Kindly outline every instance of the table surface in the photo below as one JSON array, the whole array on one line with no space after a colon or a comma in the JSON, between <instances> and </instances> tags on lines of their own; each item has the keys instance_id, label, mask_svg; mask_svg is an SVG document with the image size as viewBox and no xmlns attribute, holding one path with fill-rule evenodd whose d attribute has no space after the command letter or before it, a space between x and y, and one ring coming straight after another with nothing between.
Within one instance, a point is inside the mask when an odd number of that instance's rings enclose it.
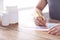
<instances>
[{"instance_id":1,"label":"table surface","mask_svg":"<svg viewBox=\"0 0 60 40\"><path fill-rule=\"evenodd\" d=\"M7 27L2 27L0 24L0 40L60 40L60 36L52 35L51 35L46 32L39 31L35 30L28 30L23 28L27 28L23 26L18 26L18 24L11 24ZM59 21L55 20L53 21L57 22ZM54 20L50 20L50 22L52 21ZM22 28L21 29L21 27L22 27Z\"/></svg>"},{"instance_id":2,"label":"table surface","mask_svg":"<svg viewBox=\"0 0 60 40\"><path fill-rule=\"evenodd\" d=\"M60 36L52 35L51 35L46 32L39 31L35 30L29 30L23 29L26 27L22 28L19 28L18 24L14 24L7 27L4 27L0 26L0 40L60 40Z\"/></svg>"}]
</instances>

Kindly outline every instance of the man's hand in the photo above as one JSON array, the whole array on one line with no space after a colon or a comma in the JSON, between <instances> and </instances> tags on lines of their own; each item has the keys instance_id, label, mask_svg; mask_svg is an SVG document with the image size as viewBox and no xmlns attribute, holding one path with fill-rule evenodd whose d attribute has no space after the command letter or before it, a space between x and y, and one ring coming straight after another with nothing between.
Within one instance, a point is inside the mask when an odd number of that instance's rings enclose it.
<instances>
[{"instance_id":1,"label":"man's hand","mask_svg":"<svg viewBox=\"0 0 60 40\"><path fill-rule=\"evenodd\" d=\"M49 34L56 35L60 35L60 25L58 25L54 27L48 31Z\"/></svg>"},{"instance_id":2,"label":"man's hand","mask_svg":"<svg viewBox=\"0 0 60 40\"><path fill-rule=\"evenodd\" d=\"M35 20L35 24L39 26L46 26L46 25L43 25L46 24L46 20L45 19L41 20L38 16ZM44 24L43 23L44 23Z\"/></svg>"}]
</instances>

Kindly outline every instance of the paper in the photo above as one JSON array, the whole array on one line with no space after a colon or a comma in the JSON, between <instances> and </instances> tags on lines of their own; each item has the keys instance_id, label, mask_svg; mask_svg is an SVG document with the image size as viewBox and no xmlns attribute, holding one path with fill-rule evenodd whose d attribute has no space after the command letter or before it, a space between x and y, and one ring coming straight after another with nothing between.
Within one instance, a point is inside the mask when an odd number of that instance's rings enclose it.
<instances>
[{"instance_id":1,"label":"paper","mask_svg":"<svg viewBox=\"0 0 60 40\"><path fill-rule=\"evenodd\" d=\"M56 26L58 24L54 23L46 23L47 27L39 26L35 26L35 30L46 31L47 31Z\"/></svg>"},{"instance_id":2,"label":"paper","mask_svg":"<svg viewBox=\"0 0 60 40\"><path fill-rule=\"evenodd\" d=\"M47 31L52 28L56 26L58 24L54 23L46 23L47 27L45 27L34 25L34 27L32 26L33 27L23 28L21 29L30 30L34 30L43 31Z\"/></svg>"}]
</instances>

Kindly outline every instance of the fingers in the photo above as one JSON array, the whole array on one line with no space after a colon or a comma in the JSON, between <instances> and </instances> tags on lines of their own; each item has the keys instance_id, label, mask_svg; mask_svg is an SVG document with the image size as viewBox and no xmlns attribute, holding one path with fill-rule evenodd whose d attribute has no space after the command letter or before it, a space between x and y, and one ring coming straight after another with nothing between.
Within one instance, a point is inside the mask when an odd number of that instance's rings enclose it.
<instances>
[{"instance_id":1,"label":"fingers","mask_svg":"<svg viewBox=\"0 0 60 40\"><path fill-rule=\"evenodd\" d=\"M56 28L52 27L54 28L52 28L47 32L50 33L56 30Z\"/></svg>"},{"instance_id":2,"label":"fingers","mask_svg":"<svg viewBox=\"0 0 60 40\"><path fill-rule=\"evenodd\" d=\"M37 19L36 17L35 24L39 26L43 25L38 18Z\"/></svg>"},{"instance_id":3,"label":"fingers","mask_svg":"<svg viewBox=\"0 0 60 40\"><path fill-rule=\"evenodd\" d=\"M41 19L38 17L35 19L35 24L39 26L46 26L45 23L46 25L46 21ZM44 19L44 18L43 17L43 19Z\"/></svg>"},{"instance_id":4,"label":"fingers","mask_svg":"<svg viewBox=\"0 0 60 40\"><path fill-rule=\"evenodd\" d=\"M38 20L41 22L43 22L44 21L45 23L45 19L43 18L44 19L40 19L38 16L37 19Z\"/></svg>"},{"instance_id":5,"label":"fingers","mask_svg":"<svg viewBox=\"0 0 60 40\"><path fill-rule=\"evenodd\" d=\"M45 23L46 25L46 21L43 19L42 21L38 16L37 19L42 25L42 26L46 26Z\"/></svg>"},{"instance_id":6,"label":"fingers","mask_svg":"<svg viewBox=\"0 0 60 40\"><path fill-rule=\"evenodd\" d=\"M60 36L60 32L59 32L55 34L58 36Z\"/></svg>"},{"instance_id":7,"label":"fingers","mask_svg":"<svg viewBox=\"0 0 60 40\"><path fill-rule=\"evenodd\" d=\"M54 35L59 32L59 31L54 28L52 29L47 33Z\"/></svg>"},{"instance_id":8,"label":"fingers","mask_svg":"<svg viewBox=\"0 0 60 40\"><path fill-rule=\"evenodd\" d=\"M60 35L60 29L59 31L60 26L58 25L54 27L49 30L48 33L54 35Z\"/></svg>"}]
</instances>

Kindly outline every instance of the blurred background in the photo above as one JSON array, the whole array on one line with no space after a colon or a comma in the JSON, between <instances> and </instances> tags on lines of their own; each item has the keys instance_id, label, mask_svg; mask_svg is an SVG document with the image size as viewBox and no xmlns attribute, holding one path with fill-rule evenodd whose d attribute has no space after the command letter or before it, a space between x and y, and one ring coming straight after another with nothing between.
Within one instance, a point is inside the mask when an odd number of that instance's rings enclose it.
<instances>
[{"instance_id":1,"label":"blurred background","mask_svg":"<svg viewBox=\"0 0 60 40\"><path fill-rule=\"evenodd\" d=\"M9 6L17 6L18 8L18 12L19 16L18 14L19 19L18 17L19 24L20 24L24 25L22 24L27 25L27 23L29 27L29 25L33 25L32 21L33 23L33 17L34 9L40 0L0 0L0 16L4 14L3 13L7 12L6 11L6 7ZM49 12L48 5L47 3L47 6L44 8L43 13Z\"/></svg>"}]
</instances>

